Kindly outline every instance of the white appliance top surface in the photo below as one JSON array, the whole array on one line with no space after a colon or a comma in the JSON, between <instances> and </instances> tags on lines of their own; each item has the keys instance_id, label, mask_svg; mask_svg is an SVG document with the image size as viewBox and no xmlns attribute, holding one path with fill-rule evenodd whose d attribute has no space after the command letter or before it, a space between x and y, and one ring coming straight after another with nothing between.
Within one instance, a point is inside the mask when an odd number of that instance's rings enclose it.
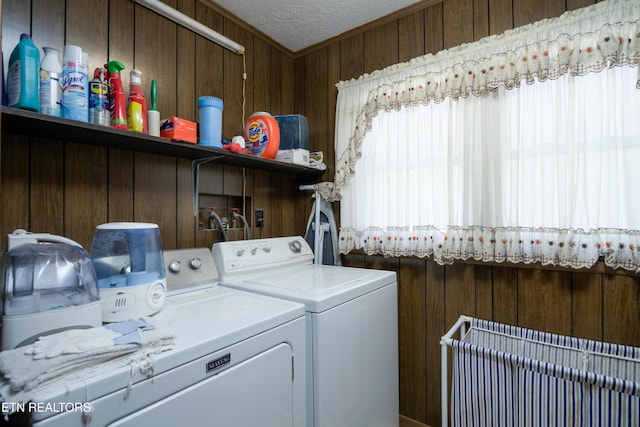
<instances>
[{"instance_id":1,"label":"white appliance top surface","mask_svg":"<svg viewBox=\"0 0 640 427\"><path fill-rule=\"evenodd\" d=\"M305 310L303 304L222 287L213 282L208 287L200 285L197 290L168 295L163 308L156 314L148 318L152 325L170 330L176 337L176 345L174 349L155 355L154 375L173 369L196 359L249 339L268 330L304 316ZM126 388L130 380L131 370L128 366L114 371L102 373L85 379L70 382L65 388L41 393L35 396L39 401L61 399L61 401L73 401L84 402ZM136 371L134 381L145 379L145 375Z\"/></svg>"},{"instance_id":2,"label":"white appliance top surface","mask_svg":"<svg viewBox=\"0 0 640 427\"><path fill-rule=\"evenodd\" d=\"M319 313L382 287L396 282L396 272L314 264L312 265L295 267L245 279L240 281L221 282L221 285L254 292L304 303L307 311Z\"/></svg>"},{"instance_id":3,"label":"white appliance top surface","mask_svg":"<svg viewBox=\"0 0 640 427\"><path fill-rule=\"evenodd\" d=\"M152 321L157 320L158 324L164 325L176 333L176 349L162 354L168 358L183 351L204 355L213 351L241 341L304 315L304 307L299 304L226 288L217 285L192 292L187 292L168 296L163 309L155 316L151 317Z\"/></svg>"}]
</instances>

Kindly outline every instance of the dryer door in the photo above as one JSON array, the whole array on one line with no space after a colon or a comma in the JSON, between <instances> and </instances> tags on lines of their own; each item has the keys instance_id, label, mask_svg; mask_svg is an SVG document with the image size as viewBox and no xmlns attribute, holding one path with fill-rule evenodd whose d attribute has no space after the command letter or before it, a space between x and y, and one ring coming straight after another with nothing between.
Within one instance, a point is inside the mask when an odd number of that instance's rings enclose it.
<instances>
[{"instance_id":1,"label":"dryer door","mask_svg":"<svg viewBox=\"0 0 640 427\"><path fill-rule=\"evenodd\" d=\"M293 425L292 352L289 345L283 343L246 361L172 395L109 425L113 427L176 426L204 426L209 425L243 427L281 427Z\"/></svg>"}]
</instances>

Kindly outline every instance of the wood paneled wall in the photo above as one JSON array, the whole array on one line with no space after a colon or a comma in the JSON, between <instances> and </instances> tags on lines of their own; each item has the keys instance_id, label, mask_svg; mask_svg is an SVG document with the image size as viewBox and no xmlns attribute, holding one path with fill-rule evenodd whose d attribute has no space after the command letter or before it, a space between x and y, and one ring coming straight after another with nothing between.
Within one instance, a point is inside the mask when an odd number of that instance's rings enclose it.
<instances>
[{"instance_id":1,"label":"wood paneled wall","mask_svg":"<svg viewBox=\"0 0 640 427\"><path fill-rule=\"evenodd\" d=\"M440 425L440 338L461 314L557 333L640 346L640 276L620 272L614 272L600 265L590 271L574 271L527 266L460 263L443 267L432 261L413 258L383 258L354 254L343 257L345 265L394 270L398 273L399 293L400 410L403 416L433 426ZM296 68L304 77L303 87L296 86L296 97L304 92L305 111L317 145L333 134L336 95L335 84L414 57L477 40L483 37L594 3L595 0L445 0L441 2L426 1L400 15L386 18L303 53L296 61ZM328 138L323 150L330 153L329 165L333 165L332 141ZM324 177L330 179L335 171Z\"/></svg>"},{"instance_id":2,"label":"wood paneled wall","mask_svg":"<svg viewBox=\"0 0 640 427\"><path fill-rule=\"evenodd\" d=\"M37 47L52 46L62 51L64 44L76 44L89 53L89 72L111 59L121 60L126 68L122 76L126 92L129 84L129 70L137 68L143 71L143 87L147 96L152 78L158 82L158 106L163 118L174 115L197 121L197 97L211 94L224 100L223 134L229 138L242 132L243 118L255 111L268 111L274 114L296 114L294 102L294 58L255 34L195 0L168 0L164 2L245 46L246 50L246 99L243 106L242 89L243 58L129 0L4 0L2 4L3 48L6 62L21 33L30 33ZM96 224L115 221L137 221L159 223L163 245L166 249L199 246L210 246L215 238L213 233L197 231L197 222L192 213L191 161L162 155L98 147L62 141L54 135L46 139L19 135L3 134L2 139L0 237L18 228L65 235L89 249ZM201 166L200 190L204 193L245 196L251 199L251 207L264 209L265 219L264 237L304 233L310 209L310 197L297 189L297 184L294 176L212 164ZM0 248L6 249L6 238L0 238ZM246 212L247 218L252 224L252 212ZM260 236L259 230L253 229L254 237Z\"/></svg>"},{"instance_id":3,"label":"wood paneled wall","mask_svg":"<svg viewBox=\"0 0 640 427\"><path fill-rule=\"evenodd\" d=\"M618 273L599 266L591 271L569 271L520 266L459 263L444 267L426 259L369 257L357 254L343 257L346 265L395 270L399 277L399 295L401 414L433 426L440 424L440 337L461 313L553 332L640 346L640 277ZM246 46L247 51L246 114L263 110L276 114L302 113L309 119L311 150L325 152L326 180L334 174L333 134L335 119L336 83L426 53L431 53L590 4L595 0L464 0L424 1L406 13L384 19L294 57L195 0L163 0L170 5ZM65 235L89 247L95 226L106 221L146 221L160 224L164 248L210 246L206 233L198 232L191 210L191 165L189 160L64 142L53 135L48 139L2 134L0 237L18 228ZM39 47L77 44L89 52L90 70L110 59L119 59L127 68L122 80L128 85L128 69L142 68L145 88L153 78L158 81L160 115L196 119L196 102L199 95L214 95L224 99L223 132L227 137L239 133L242 126L242 58L127 0L3 0L3 51L7 57L22 32L30 32ZM201 192L251 196L253 207L265 209L264 237L304 233L310 209L310 197L297 191L297 183L291 176L211 164L202 167ZM7 240L0 238L2 251Z\"/></svg>"}]
</instances>

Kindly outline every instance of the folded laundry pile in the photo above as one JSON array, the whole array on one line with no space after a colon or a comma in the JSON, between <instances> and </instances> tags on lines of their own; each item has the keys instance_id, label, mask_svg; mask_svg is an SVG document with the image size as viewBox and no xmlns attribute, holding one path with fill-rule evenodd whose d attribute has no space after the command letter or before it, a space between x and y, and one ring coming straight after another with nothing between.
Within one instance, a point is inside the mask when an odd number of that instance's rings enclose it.
<instances>
[{"instance_id":1,"label":"folded laundry pile","mask_svg":"<svg viewBox=\"0 0 640 427\"><path fill-rule=\"evenodd\" d=\"M106 372L122 366L137 366L148 374L152 373L152 355L172 349L175 345L175 336L169 331L157 328L144 319L135 319L105 325L97 328L69 330L59 333L42 337L33 344L6 351L0 352L0 397L6 401L26 401L37 392L54 387L64 385L74 380Z\"/></svg>"}]
</instances>

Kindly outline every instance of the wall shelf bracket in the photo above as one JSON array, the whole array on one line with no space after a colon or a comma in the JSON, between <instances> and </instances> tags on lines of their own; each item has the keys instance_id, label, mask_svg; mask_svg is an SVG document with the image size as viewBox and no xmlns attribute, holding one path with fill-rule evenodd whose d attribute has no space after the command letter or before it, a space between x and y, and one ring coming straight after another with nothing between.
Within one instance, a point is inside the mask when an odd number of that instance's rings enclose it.
<instances>
[{"instance_id":1,"label":"wall shelf bracket","mask_svg":"<svg viewBox=\"0 0 640 427\"><path fill-rule=\"evenodd\" d=\"M193 194L193 212L195 218L198 214L198 189L199 169L200 165L206 163L220 159L225 157L220 155L218 156L212 156L204 158L196 159L192 160L192 172Z\"/></svg>"}]
</instances>

